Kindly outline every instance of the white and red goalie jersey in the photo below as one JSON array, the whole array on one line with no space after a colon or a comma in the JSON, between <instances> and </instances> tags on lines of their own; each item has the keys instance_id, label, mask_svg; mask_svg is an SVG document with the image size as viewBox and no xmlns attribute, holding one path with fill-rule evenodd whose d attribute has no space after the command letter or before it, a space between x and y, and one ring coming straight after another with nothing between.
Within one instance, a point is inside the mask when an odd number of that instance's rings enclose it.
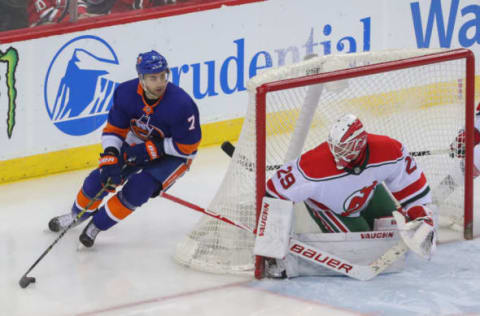
<instances>
[{"instance_id":1,"label":"white and red goalie jersey","mask_svg":"<svg viewBox=\"0 0 480 316\"><path fill-rule=\"evenodd\" d=\"M333 157L326 142L305 153L297 160L287 163L279 169L273 177L267 181L267 192L274 197L290 200L294 202L304 202L315 211L332 212L342 216L358 217L362 210L366 208L374 193L375 186L383 182L405 209L411 206L431 203L430 189L425 175L414 159L400 142L387 136L368 134L368 142L366 158L361 166L349 171L337 169Z\"/></svg>"}]
</instances>

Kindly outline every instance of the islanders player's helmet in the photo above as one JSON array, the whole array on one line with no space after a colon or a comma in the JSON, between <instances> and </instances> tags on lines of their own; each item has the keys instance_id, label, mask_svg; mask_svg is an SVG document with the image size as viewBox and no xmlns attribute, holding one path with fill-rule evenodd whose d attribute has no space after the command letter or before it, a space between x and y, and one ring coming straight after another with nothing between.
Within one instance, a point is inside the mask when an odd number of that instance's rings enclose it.
<instances>
[{"instance_id":1,"label":"islanders player's helmet","mask_svg":"<svg viewBox=\"0 0 480 316\"><path fill-rule=\"evenodd\" d=\"M361 121L353 114L345 114L336 121L331 128L327 141L330 150L334 158L337 169L343 169L346 167L355 167L351 164L365 152L367 144L367 134Z\"/></svg>"},{"instance_id":2,"label":"islanders player's helmet","mask_svg":"<svg viewBox=\"0 0 480 316\"><path fill-rule=\"evenodd\" d=\"M140 53L137 58L136 68L138 75L152 74L159 73L165 71L169 72L167 61L164 56L153 50L145 53Z\"/></svg>"}]
</instances>

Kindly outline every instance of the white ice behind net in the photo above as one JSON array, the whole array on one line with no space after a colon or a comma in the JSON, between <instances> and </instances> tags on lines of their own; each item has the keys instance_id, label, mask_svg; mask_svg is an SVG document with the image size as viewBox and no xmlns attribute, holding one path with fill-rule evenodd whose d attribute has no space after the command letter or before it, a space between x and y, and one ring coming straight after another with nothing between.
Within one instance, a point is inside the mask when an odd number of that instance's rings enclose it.
<instances>
[{"instance_id":1,"label":"white ice behind net","mask_svg":"<svg viewBox=\"0 0 480 316\"><path fill-rule=\"evenodd\" d=\"M462 176L459 167L459 159L450 158L447 150L465 121L465 60L456 60L350 79L342 81L283 90L267 94L267 130L266 149L267 179L276 171L273 166L281 164L316 146L325 140L332 122L346 111L360 117L368 132L388 135L403 142L409 151L440 150L441 153L416 157L417 163L423 168L432 189L436 189L448 174L454 174L456 182L460 182ZM249 105L234 156L218 191L208 208L213 211L253 228L255 224L256 179L255 174L256 135L255 130L256 88L268 82L300 77L314 73L325 72L402 59L439 52L441 50L399 50L379 52L317 57L297 64L268 70L253 78L247 84L249 95ZM177 247L175 258L179 263L200 270L218 273L238 273L254 270L253 246L255 237L250 233L205 215ZM463 182L457 184L453 193L441 202L439 212L442 216L442 222L463 226ZM307 215L297 219L296 228L298 232L309 231L312 226Z\"/></svg>"}]
</instances>

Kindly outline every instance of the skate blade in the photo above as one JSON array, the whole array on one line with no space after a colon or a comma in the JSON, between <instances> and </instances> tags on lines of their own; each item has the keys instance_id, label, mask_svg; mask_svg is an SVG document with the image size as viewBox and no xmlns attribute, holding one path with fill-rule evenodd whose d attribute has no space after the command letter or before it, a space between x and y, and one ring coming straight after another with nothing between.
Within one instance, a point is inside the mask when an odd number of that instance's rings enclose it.
<instances>
[{"instance_id":1,"label":"skate blade","mask_svg":"<svg viewBox=\"0 0 480 316\"><path fill-rule=\"evenodd\" d=\"M77 249L75 250L80 251L84 251L90 249L86 247L80 242L77 243Z\"/></svg>"}]
</instances>

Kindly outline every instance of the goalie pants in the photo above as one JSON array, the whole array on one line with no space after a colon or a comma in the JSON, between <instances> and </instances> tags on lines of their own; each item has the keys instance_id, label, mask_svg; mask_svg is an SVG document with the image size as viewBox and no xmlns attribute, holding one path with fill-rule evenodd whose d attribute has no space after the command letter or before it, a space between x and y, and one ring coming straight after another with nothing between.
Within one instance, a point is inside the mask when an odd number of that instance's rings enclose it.
<instances>
[{"instance_id":1,"label":"goalie pants","mask_svg":"<svg viewBox=\"0 0 480 316\"><path fill-rule=\"evenodd\" d=\"M96 202L84 214L82 220L92 215L94 224L101 230L107 230L128 216L138 207L147 202L149 198L158 196L161 191L166 191L180 177L188 170L191 164L192 160L171 156L165 156L157 160L153 161L142 167L127 167L121 176L125 179L122 189L108 199L104 205L100 207L102 200L109 194L105 191ZM95 169L88 175L83 184L72 207L72 213L77 214L83 210L91 200L102 188L99 169Z\"/></svg>"},{"instance_id":2,"label":"goalie pants","mask_svg":"<svg viewBox=\"0 0 480 316\"><path fill-rule=\"evenodd\" d=\"M383 185L380 184L376 186L374 195L365 210L362 211L358 217L346 217L338 215L331 211L316 211L310 208L305 204L311 217L324 233L339 232L351 232L372 231L375 218L388 217L392 216L392 212L396 209L395 203Z\"/></svg>"}]
</instances>

